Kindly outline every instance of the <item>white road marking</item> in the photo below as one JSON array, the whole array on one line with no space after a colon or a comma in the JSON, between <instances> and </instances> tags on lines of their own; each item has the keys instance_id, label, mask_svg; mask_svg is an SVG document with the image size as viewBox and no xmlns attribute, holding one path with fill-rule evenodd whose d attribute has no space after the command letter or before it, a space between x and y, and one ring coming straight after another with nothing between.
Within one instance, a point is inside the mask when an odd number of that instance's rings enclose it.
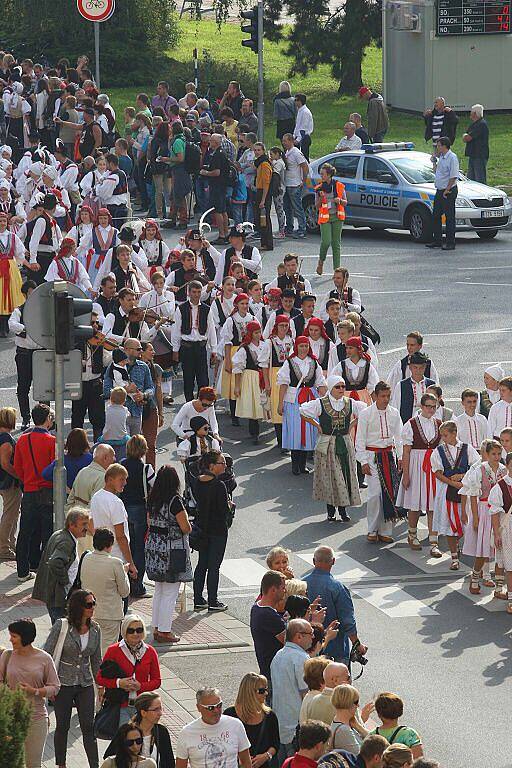
<instances>
[{"instance_id":1,"label":"white road marking","mask_svg":"<svg viewBox=\"0 0 512 768\"><path fill-rule=\"evenodd\" d=\"M506 361L489 361L481 362L478 364L488 366L492 365L511 364L512 360L508 361L504 360Z\"/></svg>"},{"instance_id":2,"label":"white road marking","mask_svg":"<svg viewBox=\"0 0 512 768\"><path fill-rule=\"evenodd\" d=\"M498 269L511 269L512 265L491 265L493 266L471 267L464 267L456 268L456 271L480 271L485 270L485 271L493 269L493 270Z\"/></svg>"},{"instance_id":3,"label":"white road marking","mask_svg":"<svg viewBox=\"0 0 512 768\"><path fill-rule=\"evenodd\" d=\"M403 344L402 346L388 350L384 351L379 350L378 353L379 356L387 355L405 350Z\"/></svg>"},{"instance_id":4,"label":"white road marking","mask_svg":"<svg viewBox=\"0 0 512 768\"><path fill-rule=\"evenodd\" d=\"M499 333L510 332L512 331L511 327L507 328L500 328L496 329L465 331L453 332L431 333L429 332L424 334L425 338L434 337L454 336L467 335L482 335Z\"/></svg>"},{"instance_id":5,"label":"white road marking","mask_svg":"<svg viewBox=\"0 0 512 768\"><path fill-rule=\"evenodd\" d=\"M0 392L7 391L16 391L17 387L0 387Z\"/></svg>"},{"instance_id":6,"label":"white road marking","mask_svg":"<svg viewBox=\"0 0 512 768\"><path fill-rule=\"evenodd\" d=\"M455 284L463 285L468 286L492 286L497 287L512 286L512 283L506 283L502 282L498 283L492 283L476 282L467 280L469 281L455 281Z\"/></svg>"},{"instance_id":7,"label":"white road marking","mask_svg":"<svg viewBox=\"0 0 512 768\"><path fill-rule=\"evenodd\" d=\"M259 586L261 582L262 576L269 570L251 558L233 558L231 559L225 559L220 566L220 573L239 587L248 586Z\"/></svg>"},{"instance_id":8,"label":"white road marking","mask_svg":"<svg viewBox=\"0 0 512 768\"><path fill-rule=\"evenodd\" d=\"M433 289L415 289L411 290L400 290L378 291L372 291L363 293L365 296L372 295L397 294L407 294L418 293L433 292Z\"/></svg>"}]
</instances>

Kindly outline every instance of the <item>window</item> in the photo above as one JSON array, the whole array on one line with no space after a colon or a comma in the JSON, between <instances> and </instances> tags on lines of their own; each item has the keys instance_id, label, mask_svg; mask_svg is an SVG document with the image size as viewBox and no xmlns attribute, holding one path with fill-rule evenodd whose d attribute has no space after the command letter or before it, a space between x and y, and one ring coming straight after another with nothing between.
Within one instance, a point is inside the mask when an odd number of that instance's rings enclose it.
<instances>
[{"instance_id":1,"label":"window","mask_svg":"<svg viewBox=\"0 0 512 768\"><path fill-rule=\"evenodd\" d=\"M346 154L338 157L332 158L331 162L336 169L336 175L344 178L348 178L352 179L356 177L359 160L359 156Z\"/></svg>"},{"instance_id":2,"label":"window","mask_svg":"<svg viewBox=\"0 0 512 768\"><path fill-rule=\"evenodd\" d=\"M364 180L380 183L391 183L391 177L396 183L396 178L384 161L376 157L366 157L364 163L363 176ZM384 182L380 181L383 174L387 177Z\"/></svg>"}]
</instances>

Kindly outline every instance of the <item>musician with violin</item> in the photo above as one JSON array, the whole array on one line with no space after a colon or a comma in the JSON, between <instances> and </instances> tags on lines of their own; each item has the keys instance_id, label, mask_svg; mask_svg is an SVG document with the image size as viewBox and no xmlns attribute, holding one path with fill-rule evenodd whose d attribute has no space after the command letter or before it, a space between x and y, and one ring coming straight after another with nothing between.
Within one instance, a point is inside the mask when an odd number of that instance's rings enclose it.
<instances>
[{"instance_id":1,"label":"musician with violin","mask_svg":"<svg viewBox=\"0 0 512 768\"><path fill-rule=\"evenodd\" d=\"M194 251L185 248L181 253L180 257L181 263L178 268L170 272L165 281L165 289L174 292L176 303L182 303L187 301L187 295L188 287L192 281L200 282L202 286L208 286L213 288L215 284L204 273L197 269L196 262L196 255Z\"/></svg>"},{"instance_id":2,"label":"musician with violin","mask_svg":"<svg viewBox=\"0 0 512 768\"><path fill-rule=\"evenodd\" d=\"M220 256L216 271L215 280L217 285L221 284L223 278L229 274L231 265L235 262L241 262L249 279L256 279L258 274L261 270L261 255L258 248L246 243L246 227L243 223L232 227L229 233L229 247L224 250Z\"/></svg>"},{"instance_id":3,"label":"musician with violin","mask_svg":"<svg viewBox=\"0 0 512 768\"><path fill-rule=\"evenodd\" d=\"M354 311L360 313L362 312L361 297L359 291L349 285L349 270L344 267L339 267L334 270L332 278L334 285L327 293L320 304L320 317L325 320L327 316L326 304L329 299L339 299L341 306L341 314L342 320L348 312Z\"/></svg>"},{"instance_id":4,"label":"musician with violin","mask_svg":"<svg viewBox=\"0 0 512 768\"><path fill-rule=\"evenodd\" d=\"M200 272L206 275L212 282L215 278L217 266L220 260L221 254L201 233L200 229L190 229L185 233L184 240L185 248L193 251L196 255L196 266Z\"/></svg>"},{"instance_id":5,"label":"musician with violin","mask_svg":"<svg viewBox=\"0 0 512 768\"><path fill-rule=\"evenodd\" d=\"M155 394L155 384L152 378L149 366L140 359L142 348L140 338L127 338L124 343L123 348L128 358L126 369L129 376L129 383L125 388L128 396L126 404L130 414L127 420L127 427L130 435L142 434L142 416L144 404L151 402ZM103 396L108 399L114 384L113 379L112 366L109 366L105 373L103 388Z\"/></svg>"},{"instance_id":6,"label":"musician with violin","mask_svg":"<svg viewBox=\"0 0 512 768\"><path fill-rule=\"evenodd\" d=\"M131 246L126 244L122 244L117 247L117 253L118 265L111 270L105 270L104 268L106 261L98 273L93 286L94 291L98 292L101 285L101 280L105 274L112 274L116 281L116 286L118 293L123 287L128 287L137 294L141 294L147 291L151 290L151 286L144 274L132 261L131 256Z\"/></svg>"},{"instance_id":7,"label":"musician with violin","mask_svg":"<svg viewBox=\"0 0 512 768\"><path fill-rule=\"evenodd\" d=\"M118 293L119 306L116 310L105 317L101 335L105 339L121 344L129 337L137 338L143 341L152 341L157 334L160 324L159 320L155 321L151 328L146 321L147 311L137 306L137 295L129 288L124 287Z\"/></svg>"},{"instance_id":8,"label":"musician with violin","mask_svg":"<svg viewBox=\"0 0 512 768\"><path fill-rule=\"evenodd\" d=\"M162 380L161 384L164 404L169 405L173 402L172 397L172 374L173 364L171 334L171 329L175 314L175 296L173 292L165 289L165 277L160 268L152 273L150 280L153 287L151 291L143 294L139 302L139 307L146 310L145 322L149 324L160 321L159 330L153 341L153 345L155 353L155 363L162 368Z\"/></svg>"},{"instance_id":9,"label":"musician with violin","mask_svg":"<svg viewBox=\"0 0 512 768\"><path fill-rule=\"evenodd\" d=\"M97 312L93 311L91 315L91 326L96 334L90 342L78 341L74 347L82 352L82 397L78 400L72 400L71 428L83 428L86 413L93 428L93 435L95 443L102 433L105 425L105 405L103 397L103 375L104 367L109 361L105 359L107 350L103 344L94 344L100 334L100 320Z\"/></svg>"},{"instance_id":10,"label":"musician with violin","mask_svg":"<svg viewBox=\"0 0 512 768\"><path fill-rule=\"evenodd\" d=\"M282 290L293 290L295 293L295 306L300 309L302 295L305 293L312 294L311 282L301 274L298 262L298 258L295 254L289 253L284 258L285 273L277 277L266 285L267 292L272 288L278 287Z\"/></svg>"},{"instance_id":11,"label":"musician with violin","mask_svg":"<svg viewBox=\"0 0 512 768\"><path fill-rule=\"evenodd\" d=\"M119 307L119 303L117 295L117 288L115 279L112 275L108 275L101 280L100 291L99 295L95 298L95 302L101 309L100 318L103 320L109 314L114 312Z\"/></svg>"}]
</instances>

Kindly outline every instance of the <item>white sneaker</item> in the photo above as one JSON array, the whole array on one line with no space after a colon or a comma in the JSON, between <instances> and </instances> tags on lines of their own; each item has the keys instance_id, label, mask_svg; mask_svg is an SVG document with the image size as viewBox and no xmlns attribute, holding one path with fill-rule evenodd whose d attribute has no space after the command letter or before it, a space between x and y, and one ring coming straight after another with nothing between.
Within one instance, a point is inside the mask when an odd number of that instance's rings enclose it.
<instances>
[{"instance_id":1,"label":"white sneaker","mask_svg":"<svg viewBox=\"0 0 512 768\"><path fill-rule=\"evenodd\" d=\"M35 573L31 572L30 572L25 576L19 576L17 577L19 582L25 582L35 578Z\"/></svg>"}]
</instances>

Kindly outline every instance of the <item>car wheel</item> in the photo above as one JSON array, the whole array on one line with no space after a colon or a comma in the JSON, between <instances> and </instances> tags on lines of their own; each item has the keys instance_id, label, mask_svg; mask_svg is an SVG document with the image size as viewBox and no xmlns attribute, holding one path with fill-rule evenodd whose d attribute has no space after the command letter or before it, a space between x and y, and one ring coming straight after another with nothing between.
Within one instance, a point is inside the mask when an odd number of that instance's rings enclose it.
<instances>
[{"instance_id":1,"label":"car wheel","mask_svg":"<svg viewBox=\"0 0 512 768\"><path fill-rule=\"evenodd\" d=\"M318 223L318 212L315 205L315 200L314 196L308 196L303 199L302 204L304 209L306 220L306 228L309 233L318 233L320 229Z\"/></svg>"},{"instance_id":2,"label":"car wheel","mask_svg":"<svg viewBox=\"0 0 512 768\"><path fill-rule=\"evenodd\" d=\"M498 230L494 229L496 230L481 230L477 231L477 235L482 239L486 240L489 239L493 239L498 234Z\"/></svg>"},{"instance_id":3,"label":"car wheel","mask_svg":"<svg viewBox=\"0 0 512 768\"><path fill-rule=\"evenodd\" d=\"M412 238L415 242L422 243L429 242L432 237L432 215L424 206L414 206L407 211L406 220L406 225L409 229Z\"/></svg>"}]
</instances>

